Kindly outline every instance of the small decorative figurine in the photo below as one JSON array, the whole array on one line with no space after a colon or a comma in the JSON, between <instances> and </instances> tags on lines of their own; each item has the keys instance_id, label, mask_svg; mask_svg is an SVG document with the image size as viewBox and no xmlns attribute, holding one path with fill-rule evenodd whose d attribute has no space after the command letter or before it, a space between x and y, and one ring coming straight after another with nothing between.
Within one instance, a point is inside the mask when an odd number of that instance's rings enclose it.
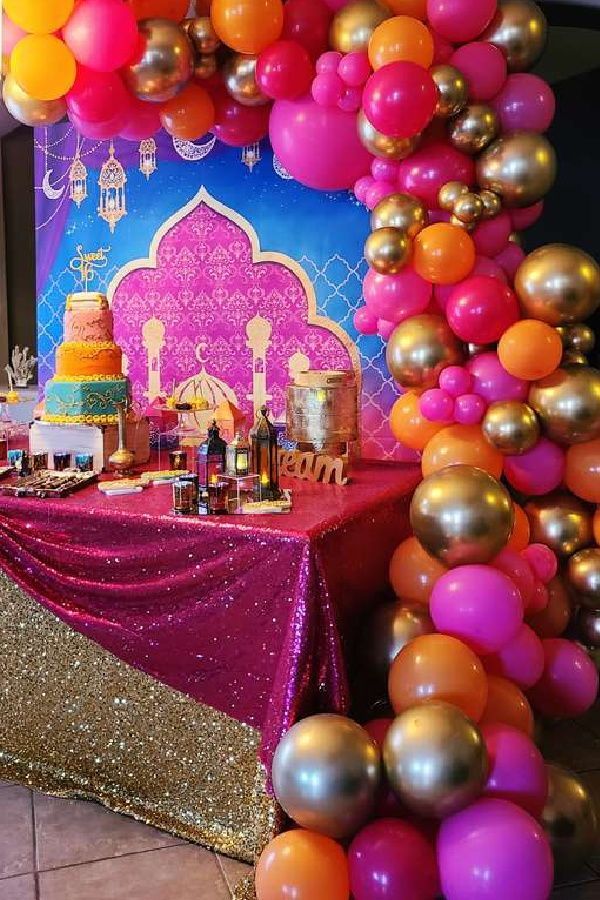
<instances>
[{"instance_id":1,"label":"small decorative figurine","mask_svg":"<svg viewBox=\"0 0 600 900\"><path fill-rule=\"evenodd\" d=\"M110 456L108 461L109 467L118 477L122 477L128 474L134 466L135 456L133 452L127 449L126 442L127 408L125 403L117 403L118 427L118 449Z\"/></svg>"},{"instance_id":2,"label":"small decorative figurine","mask_svg":"<svg viewBox=\"0 0 600 900\"><path fill-rule=\"evenodd\" d=\"M37 357L30 356L28 347L21 349L18 345L12 350L11 365L6 365L5 370L8 377L10 392L13 393L15 388L26 388L33 376L34 368L38 361Z\"/></svg>"}]
</instances>

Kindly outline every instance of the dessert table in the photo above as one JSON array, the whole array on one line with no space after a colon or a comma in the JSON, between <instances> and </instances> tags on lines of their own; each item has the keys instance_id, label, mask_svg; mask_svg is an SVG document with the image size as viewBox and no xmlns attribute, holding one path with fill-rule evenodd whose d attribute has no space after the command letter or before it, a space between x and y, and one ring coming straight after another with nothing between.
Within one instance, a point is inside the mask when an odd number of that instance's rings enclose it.
<instances>
[{"instance_id":1,"label":"dessert table","mask_svg":"<svg viewBox=\"0 0 600 900\"><path fill-rule=\"evenodd\" d=\"M365 612L385 588L389 557L408 532L408 503L420 473L415 466L364 462L354 470L352 483L345 487L290 481L295 509L288 515L182 518L171 515L171 487L154 486L137 495L107 497L94 486L61 501L0 497L0 700L0 778L20 781L46 792L95 798L111 808L250 862L279 828L279 813L269 789L270 762L279 738L299 717L319 711L347 711L348 701L345 649Z\"/></svg>"}]
</instances>

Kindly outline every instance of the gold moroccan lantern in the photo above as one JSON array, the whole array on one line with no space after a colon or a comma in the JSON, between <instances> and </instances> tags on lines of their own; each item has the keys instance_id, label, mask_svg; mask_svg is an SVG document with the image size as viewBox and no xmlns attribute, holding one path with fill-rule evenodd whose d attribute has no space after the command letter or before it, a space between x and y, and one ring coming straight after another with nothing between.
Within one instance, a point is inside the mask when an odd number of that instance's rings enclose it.
<instances>
[{"instance_id":1,"label":"gold moroccan lantern","mask_svg":"<svg viewBox=\"0 0 600 900\"><path fill-rule=\"evenodd\" d=\"M141 141L139 146L140 166L140 172L149 180L150 176L157 170L156 155L157 147L154 138L150 138Z\"/></svg>"}]
</instances>

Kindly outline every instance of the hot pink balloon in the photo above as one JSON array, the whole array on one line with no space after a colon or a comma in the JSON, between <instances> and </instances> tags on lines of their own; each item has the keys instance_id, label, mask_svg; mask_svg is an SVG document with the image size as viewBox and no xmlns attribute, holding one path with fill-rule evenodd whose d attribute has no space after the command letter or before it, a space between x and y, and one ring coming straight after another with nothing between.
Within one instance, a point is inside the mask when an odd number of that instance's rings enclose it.
<instances>
[{"instance_id":1,"label":"hot pink balloon","mask_svg":"<svg viewBox=\"0 0 600 900\"><path fill-rule=\"evenodd\" d=\"M353 191L357 200L361 203L365 204L368 190L376 184L375 179L370 175L365 175L358 179L353 187Z\"/></svg>"},{"instance_id":2,"label":"hot pink balloon","mask_svg":"<svg viewBox=\"0 0 600 900\"><path fill-rule=\"evenodd\" d=\"M26 32L18 26L3 12L2 15L2 25L1 29L2 37L2 56L9 56L16 45L20 40L26 36Z\"/></svg>"},{"instance_id":3,"label":"hot pink balloon","mask_svg":"<svg viewBox=\"0 0 600 900\"><path fill-rule=\"evenodd\" d=\"M544 667L544 653L540 639L528 625L523 624L514 639L496 654L485 657L484 662L485 669L489 674L506 678L512 681L524 690L531 688L538 682L542 675Z\"/></svg>"},{"instance_id":4,"label":"hot pink balloon","mask_svg":"<svg viewBox=\"0 0 600 900\"><path fill-rule=\"evenodd\" d=\"M126 89L120 76L113 72L98 72L83 66L78 66L76 79L74 85L66 96L68 110L80 119L86 122L104 122L115 118L128 110L130 102L130 94Z\"/></svg>"},{"instance_id":5,"label":"hot pink balloon","mask_svg":"<svg viewBox=\"0 0 600 900\"><path fill-rule=\"evenodd\" d=\"M478 254L484 255L490 257L494 257L503 250L507 243L512 230L512 223L510 215L506 211L502 211L495 218L484 220L478 224L472 234Z\"/></svg>"},{"instance_id":6,"label":"hot pink balloon","mask_svg":"<svg viewBox=\"0 0 600 900\"><path fill-rule=\"evenodd\" d=\"M372 70L367 52L354 51L346 54L340 62L338 68L338 73L343 80L345 84L351 87L362 87L370 77Z\"/></svg>"},{"instance_id":7,"label":"hot pink balloon","mask_svg":"<svg viewBox=\"0 0 600 900\"><path fill-rule=\"evenodd\" d=\"M332 107L337 106L343 95L344 91L344 83L337 73L333 72L327 72L316 75L312 83L311 92L313 98L316 103L325 107Z\"/></svg>"},{"instance_id":8,"label":"hot pink balloon","mask_svg":"<svg viewBox=\"0 0 600 900\"><path fill-rule=\"evenodd\" d=\"M490 764L490 772L484 792L485 797L509 801L523 809L533 817L539 819L546 803L548 791L548 778L546 766L542 755L531 739L520 730L504 724L486 724L481 729L488 753Z\"/></svg>"},{"instance_id":9,"label":"hot pink balloon","mask_svg":"<svg viewBox=\"0 0 600 900\"><path fill-rule=\"evenodd\" d=\"M155 135L161 129L160 106L161 105L142 101L136 98L132 97L126 122L120 132L120 137L126 140L133 141L141 141L149 138Z\"/></svg>"},{"instance_id":10,"label":"hot pink balloon","mask_svg":"<svg viewBox=\"0 0 600 900\"><path fill-rule=\"evenodd\" d=\"M434 52L433 65L439 65L449 63L454 52L454 45L432 29L430 29L434 44Z\"/></svg>"},{"instance_id":11,"label":"hot pink balloon","mask_svg":"<svg viewBox=\"0 0 600 900\"><path fill-rule=\"evenodd\" d=\"M532 616L544 610L548 606L549 600L549 594L546 585L540 580L536 578L534 581L534 588L528 604L525 611L526 611L527 616Z\"/></svg>"},{"instance_id":12,"label":"hot pink balloon","mask_svg":"<svg viewBox=\"0 0 600 900\"><path fill-rule=\"evenodd\" d=\"M425 836L414 826L398 819L388 818L374 821L361 830L350 845L348 855L351 891L355 900L432 900L440 892L435 851Z\"/></svg>"},{"instance_id":13,"label":"hot pink balloon","mask_svg":"<svg viewBox=\"0 0 600 900\"><path fill-rule=\"evenodd\" d=\"M529 393L529 383L510 375L502 366L496 352L489 351L479 354L468 362L467 367L473 378L473 389L475 393L479 394L490 403L502 400L526 400Z\"/></svg>"},{"instance_id":14,"label":"hot pink balloon","mask_svg":"<svg viewBox=\"0 0 600 900\"><path fill-rule=\"evenodd\" d=\"M499 48L489 42L477 41L460 46L453 54L449 62L464 74L468 82L470 99L477 102L488 101L497 95L507 78L507 65L505 56Z\"/></svg>"},{"instance_id":15,"label":"hot pink balloon","mask_svg":"<svg viewBox=\"0 0 600 900\"><path fill-rule=\"evenodd\" d=\"M397 324L410 316L418 315L424 312L428 305L431 297L431 284L420 277L411 267L407 266L399 273L395 275L380 274L371 269L367 273L363 286L363 291L366 304L370 311L380 318L386 319Z\"/></svg>"},{"instance_id":16,"label":"hot pink balloon","mask_svg":"<svg viewBox=\"0 0 600 900\"><path fill-rule=\"evenodd\" d=\"M386 135L402 138L411 137L421 132L431 120L434 114L437 102L437 88L429 72L421 66L409 61L397 61L384 66L372 74L365 86L363 98L363 109L368 119L376 129Z\"/></svg>"},{"instance_id":17,"label":"hot pink balloon","mask_svg":"<svg viewBox=\"0 0 600 900\"><path fill-rule=\"evenodd\" d=\"M470 392L472 385L472 379L470 374L463 366L448 366L440 373L439 382L440 388L446 391L455 398L466 393Z\"/></svg>"},{"instance_id":18,"label":"hot pink balloon","mask_svg":"<svg viewBox=\"0 0 600 900\"><path fill-rule=\"evenodd\" d=\"M540 132L546 131L551 124L554 117L556 105L555 97L550 85L538 76L528 73L515 73L508 77L501 91L494 99L492 104L498 114L503 131L526 130Z\"/></svg>"},{"instance_id":19,"label":"hot pink balloon","mask_svg":"<svg viewBox=\"0 0 600 900\"><path fill-rule=\"evenodd\" d=\"M292 40L302 45L314 60L327 49L328 45L330 23L332 18L332 8L319 0L288 0L284 7L284 22L282 34L282 38Z\"/></svg>"},{"instance_id":20,"label":"hot pink balloon","mask_svg":"<svg viewBox=\"0 0 600 900\"><path fill-rule=\"evenodd\" d=\"M491 566L481 565L457 566L440 577L434 586L430 599L430 613L437 630L462 640L478 654L496 653L507 645L516 635L523 621L523 604L516 586L508 576Z\"/></svg>"},{"instance_id":21,"label":"hot pink balloon","mask_svg":"<svg viewBox=\"0 0 600 900\"><path fill-rule=\"evenodd\" d=\"M384 341L388 341L396 327L396 323L385 319L378 319L378 334Z\"/></svg>"},{"instance_id":22,"label":"hot pink balloon","mask_svg":"<svg viewBox=\"0 0 600 900\"><path fill-rule=\"evenodd\" d=\"M427 15L430 25L444 37L455 43L464 43L478 37L491 21L496 11L496 0L450 0L427 0Z\"/></svg>"},{"instance_id":23,"label":"hot pink balloon","mask_svg":"<svg viewBox=\"0 0 600 900\"><path fill-rule=\"evenodd\" d=\"M84 0L77 5L62 31L62 37L78 62L92 69L103 72L115 71L125 65L135 53L138 43L137 21L131 7L119 0Z\"/></svg>"},{"instance_id":24,"label":"hot pink balloon","mask_svg":"<svg viewBox=\"0 0 600 900\"><path fill-rule=\"evenodd\" d=\"M525 257L525 253L521 247L510 240L501 252L495 257L495 261L501 268L512 285L516 272L521 263Z\"/></svg>"},{"instance_id":25,"label":"hot pink balloon","mask_svg":"<svg viewBox=\"0 0 600 900\"><path fill-rule=\"evenodd\" d=\"M484 798L445 820L441 826L437 844L442 893L447 900L545 900L549 898L553 881L553 859L548 840L541 825L523 809L505 800Z\"/></svg>"},{"instance_id":26,"label":"hot pink balloon","mask_svg":"<svg viewBox=\"0 0 600 900\"><path fill-rule=\"evenodd\" d=\"M324 74L328 72L332 72L336 73L344 55L337 51L327 51L318 58L316 62L316 70L317 74Z\"/></svg>"},{"instance_id":27,"label":"hot pink balloon","mask_svg":"<svg viewBox=\"0 0 600 900\"><path fill-rule=\"evenodd\" d=\"M89 122L82 119L73 112L69 112L69 118L79 134L85 138L92 140L106 140L118 136L121 130L125 125L127 121L127 110L105 121L95 122Z\"/></svg>"},{"instance_id":28,"label":"hot pink balloon","mask_svg":"<svg viewBox=\"0 0 600 900\"><path fill-rule=\"evenodd\" d=\"M378 204L382 200L397 192L396 185L388 181L375 181L367 191L365 199L365 204L371 212Z\"/></svg>"},{"instance_id":29,"label":"hot pink balloon","mask_svg":"<svg viewBox=\"0 0 600 900\"><path fill-rule=\"evenodd\" d=\"M386 181L392 184L396 183L399 175L400 168L398 163L394 161L375 158L372 163L371 168L372 176L379 181Z\"/></svg>"},{"instance_id":30,"label":"hot pink balloon","mask_svg":"<svg viewBox=\"0 0 600 900\"><path fill-rule=\"evenodd\" d=\"M273 106L270 119L270 136L274 153L288 172L301 183L313 188L324 190L340 190L349 188L370 169L371 157L360 141L356 126L356 116L338 109L321 107L308 96L296 101L277 101Z\"/></svg>"},{"instance_id":31,"label":"hot pink balloon","mask_svg":"<svg viewBox=\"0 0 600 900\"><path fill-rule=\"evenodd\" d=\"M533 225L540 217L544 208L544 201L541 200L531 206L520 209L511 209L510 213L513 229L517 231L521 231Z\"/></svg>"},{"instance_id":32,"label":"hot pink balloon","mask_svg":"<svg viewBox=\"0 0 600 900\"><path fill-rule=\"evenodd\" d=\"M598 692L598 673L595 665L583 648L574 642L560 638L542 640L545 663L542 677L528 695L535 708L543 715L554 717L576 717L584 714L595 702Z\"/></svg>"},{"instance_id":33,"label":"hot pink balloon","mask_svg":"<svg viewBox=\"0 0 600 900\"><path fill-rule=\"evenodd\" d=\"M322 0L332 11L336 12L348 4L351 0Z\"/></svg>"},{"instance_id":34,"label":"hot pink balloon","mask_svg":"<svg viewBox=\"0 0 600 900\"><path fill-rule=\"evenodd\" d=\"M483 256L477 256L476 261L469 278L480 275L495 278L506 284L507 279L506 275L500 265L487 257ZM446 285L434 285L434 296L439 308L445 311L449 300L453 292L462 282Z\"/></svg>"},{"instance_id":35,"label":"hot pink balloon","mask_svg":"<svg viewBox=\"0 0 600 900\"><path fill-rule=\"evenodd\" d=\"M506 456L504 462L504 473L511 486L522 493L528 495L540 496L556 489L561 483L563 479L565 466L565 454L561 447L545 438L541 438L533 448L518 456Z\"/></svg>"},{"instance_id":36,"label":"hot pink balloon","mask_svg":"<svg viewBox=\"0 0 600 900\"><path fill-rule=\"evenodd\" d=\"M487 407L485 401L478 394L467 393L456 398L454 412L455 423L466 425L472 425L479 424L482 420Z\"/></svg>"},{"instance_id":37,"label":"hot pink balloon","mask_svg":"<svg viewBox=\"0 0 600 900\"><path fill-rule=\"evenodd\" d=\"M533 543L524 549L521 554L522 558L527 561L534 573L535 577L539 578L544 584L548 584L556 575L558 570L558 560L556 555L552 549L545 544L537 543Z\"/></svg>"},{"instance_id":38,"label":"hot pink balloon","mask_svg":"<svg viewBox=\"0 0 600 900\"><path fill-rule=\"evenodd\" d=\"M434 388L426 391L420 396L419 406L421 414L431 422L450 423L454 421L455 401L451 394L439 388Z\"/></svg>"},{"instance_id":39,"label":"hot pink balloon","mask_svg":"<svg viewBox=\"0 0 600 900\"><path fill-rule=\"evenodd\" d=\"M263 93L270 98L278 100L287 99L294 99L306 93L310 88L314 72L314 66L307 51L300 43L290 40L280 40L270 45L260 54L256 67L256 80Z\"/></svg>"},{"instance_id":40,"label":"hot pink balloon","mask_svg":"<svg viewBox=\"0 0 600 900\"><path fill-rule=\"evenodd\" d=\"M496 278L483 275L478 275L467 279L456 286L451 294L446 307L446 313L450 327L461 340L481 345L498 341L505 331L521 317L516 296L511 289Z\"/></svg>"},{"instance_id":41,"label":"hot pink balloon","mask_svg":"<svg viewBox=\"0 0 600 900\"><path fill-rule=\"evenodd\" d=\"M471 186L475 179L475 169L473 159L455 149L443 140L425 144L400 164L399 180L400 190L416 195L431 208L438 207L438 195L442 186L449 181L459 181Z\"/></svg>"},{"instance_id":42,"label":"hot pink balloon","mask_svg":"<svg viewBox=\"0 0 600 900\"><path fill-rule=\"evenodd\" d=\"M507 547L502 550L492 561L492 565L497 568L512 579L518 588L523 604L524 609L528 607L534 588L535 576L527 560L520 554Z\"/></svg>"},{"instance_id":43,"label":"hot pink balloon","mask_svg":"<svg viewBox=\"0 0 600 900\"><path fill-rule=\"evenodd\" d=\"M356 311L353 318L354 326L359 333L365 335L373 335L377 334L378 328L378 320L376 315L365 306Z\"/></svg>"}]
</instances>

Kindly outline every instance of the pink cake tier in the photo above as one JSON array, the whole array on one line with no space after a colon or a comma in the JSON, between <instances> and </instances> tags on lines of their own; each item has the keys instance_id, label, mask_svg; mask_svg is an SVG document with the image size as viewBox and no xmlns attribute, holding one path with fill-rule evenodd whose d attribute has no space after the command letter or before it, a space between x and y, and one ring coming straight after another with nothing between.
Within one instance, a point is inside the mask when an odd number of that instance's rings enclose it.
<instances>
[{"instance_id":1,"label":"pink cake tier","mask_svg":"<svg viewBox=\"0 0 600 900\"><path fill-rule=\"evenodd\" d=\"M64 324L64 342L75 342L96 343L113 342L113 315L111 310L107 308L95 309L74 307L66 309Z\"/></svg>"}]
</instances>

